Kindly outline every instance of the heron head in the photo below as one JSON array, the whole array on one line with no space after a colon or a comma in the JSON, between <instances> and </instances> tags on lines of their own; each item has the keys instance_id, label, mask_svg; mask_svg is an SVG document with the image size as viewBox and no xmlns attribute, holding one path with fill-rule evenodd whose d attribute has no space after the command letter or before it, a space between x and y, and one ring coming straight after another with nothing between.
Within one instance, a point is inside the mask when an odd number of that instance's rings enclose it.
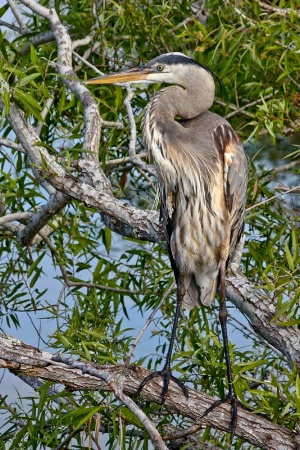
<instances>
[{"instance_id":1,"label":"heron head","mask_svg":"<svg viewBox=\"0 0 300 450\"><path fill-rule=\"evenodd\" d=\"M132 83L140 83L144 82L176 84L185 88L190 84L191 74L198 76L200 81L207 81L207 83L214 85L213 77L214 73L205 66L201 65L191 58L179 52L169 53L163 54L151 60L143 66L124 71L114 74L100 77L88 80L84 83L91 84L109 84L129 82Z\"/></svg>"}]
</instances>

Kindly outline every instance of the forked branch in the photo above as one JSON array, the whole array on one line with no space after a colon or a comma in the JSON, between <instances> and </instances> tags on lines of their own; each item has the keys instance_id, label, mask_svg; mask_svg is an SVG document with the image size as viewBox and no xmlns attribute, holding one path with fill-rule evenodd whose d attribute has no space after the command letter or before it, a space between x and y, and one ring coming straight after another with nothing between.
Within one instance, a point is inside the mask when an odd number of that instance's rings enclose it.
<instances>
[{"instance_id":1,"label":"forked branch","mask_svg":"<svg viewBox=\"0 0 300 450\"><path fill-rule=\"evenodd\" d=\"M115 395L122 400L124 404L132 410L137 408L136 404L130 399L135 396L140 384L149 371L141 367L133 366L125 368L121 366L97 366L51 354L47 352L43 352L12 337L0 334L0 367L8 369L17 376L30 376L60 383L72 390L93 390L114 391ZM300 443L299 436L293 436L290 430L273 423L266 418L254 414L245 409L238 407L238 424L236 434L254 445L267 450L298 450ZM170 383L166 404L167 410L175 414L180 414L205 427L209 426L224 431L230 431L231 410L230 405L224 404L214 410L204 419L200 419L203 412L214 402L213 398L197 391L189 390L189 399L187 400L176 383ZM160 403L161 389L160 382L156 379L147 384L140 395L142 400ZM157 435L151 425L146 421L150 420L139 413L144 426L149 425L148 432L157 448L165 450L167 446L163 443L163 436Z\"/></svg>"}]
</instances>

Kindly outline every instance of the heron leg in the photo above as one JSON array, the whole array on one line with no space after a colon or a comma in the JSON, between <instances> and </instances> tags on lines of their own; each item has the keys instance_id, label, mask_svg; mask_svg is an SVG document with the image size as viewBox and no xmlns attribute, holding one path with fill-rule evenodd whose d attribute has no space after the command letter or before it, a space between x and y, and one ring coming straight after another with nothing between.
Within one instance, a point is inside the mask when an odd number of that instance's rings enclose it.
<instances>
[{"instance_id":1,"label":"heron leg","mask_svg":"<svg viewBox=\"0 0 300 450\"><path fill-rule=\"evenodd\" d=\"M223 341L228 383L229 389L225 399L219 400L214 403L206 410L202 416L202 418L206 416L214 409L221 404L229 401L231 405L231 444L235 435L237 423L237 406L239 402L236 395L234 390L232 368L231 360L230 356L227 329L227 313L225 293L225 282L226 264L223 260L220 267L220 299L219 318L221 326Z\"/></svg>"},{"instance_id":2,"label":"heron leg","mask_svg":"<svg viewBox=\"0 0 300 450\"><path fill-rule=\"evenodd\" d=\"M163 405L166 399L167 394L170 380L176 383L180 388L184 394L187 399L188 397L188 391L184 384L174 376L172 375L171 366L171 361L173 350L181 308L182 301L185 294L185 289L184 276L180 274L177 280L177 296L176 309L172 328L170 341L165 364L162 370L153 372L144 379L138 388L137 395L141 392L144 386L151 380L157 377L163 377L163 387L161 397L161 404Z\"/></svg>"}]
</instances>

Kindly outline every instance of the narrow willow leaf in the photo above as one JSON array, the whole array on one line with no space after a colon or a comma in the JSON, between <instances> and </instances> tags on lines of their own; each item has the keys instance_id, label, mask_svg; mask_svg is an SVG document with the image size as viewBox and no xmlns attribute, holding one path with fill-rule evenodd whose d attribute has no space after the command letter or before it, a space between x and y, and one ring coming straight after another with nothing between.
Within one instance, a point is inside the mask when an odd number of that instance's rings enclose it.
<instances>
[{"instance_id":1,"label":"narrow willow leaf","mask_svg":"<svg viewBox=\"0 0 300 450\"><path fill-rule=\"evenodd\" d=\"M19 82L18 85L20 88L32 82L35 78L42 76L38 73L35 73L31 74L22 78Z\"/></svg>"},{"instance_id":2,"label":"narrow willow leaf","mask_svg":"<svg viewBox=\"0 0 300 450\"><path fill-rule=\"evenodd\" d=\"M295 270L294 261L293 257L291 253L287 243L285 245L285 251L286 257L288 264L290 270L293 271Z\"/></svg>"},{"instance_id":3,"label":"narrow willow leaf","mask_svg":"<svg viewBox=\"0 0 300 450\"><path fill-rule=\"evenodd\" d=\"M30 278L30 277L35 270L36 270L37 266L39 263L43 258L45 254L45 252L43 252L31 265L27 273L27 277Z\"/></svg>"}]
</instances>

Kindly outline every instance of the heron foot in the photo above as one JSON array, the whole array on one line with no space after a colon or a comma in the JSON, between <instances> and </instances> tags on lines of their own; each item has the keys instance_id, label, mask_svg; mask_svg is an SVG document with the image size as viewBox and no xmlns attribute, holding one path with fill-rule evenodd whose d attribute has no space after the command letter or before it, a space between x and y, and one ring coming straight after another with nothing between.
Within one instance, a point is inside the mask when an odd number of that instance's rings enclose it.
<instances>
[{"instance_id":1,"label":"heron foot","mask_svg":"<svg viewBox=\"0 0 300 450\"><path fill-rule=\"evenodd\" d=\"M140 385L137 391L137 395L139 395L142 390L147 383L151 380L157 377L162 377L163 379L163 386L161 396L161 404L162 406L165 402L168 391L169 385L170 380L176 383L178 386L182 391L186 398L188 398L189 397L188 390L185 386L183 382L178 379L174 376L172 374L171 370L169 366L165 366L162 370L153 372L144 379Z\"/></svg>"},{"instance_id":2,"label":"heron foot","mask_svg":"<svg viewBox=\"0 0 300 450\"><path fill-rule=\"evenodd\" d=\"M238 405L244 408L245 408L243 404L239 401L235 394L231 392L229 392L226 397L225 399L221 399L216 401L202 414L201 418L204 418L206 416L217 407L224 403L230 403L231 405L231 418L230 429L231 437L230 444L232 444L235 435L237 424L237 407Z\"/></svg>"}]
</instances>

